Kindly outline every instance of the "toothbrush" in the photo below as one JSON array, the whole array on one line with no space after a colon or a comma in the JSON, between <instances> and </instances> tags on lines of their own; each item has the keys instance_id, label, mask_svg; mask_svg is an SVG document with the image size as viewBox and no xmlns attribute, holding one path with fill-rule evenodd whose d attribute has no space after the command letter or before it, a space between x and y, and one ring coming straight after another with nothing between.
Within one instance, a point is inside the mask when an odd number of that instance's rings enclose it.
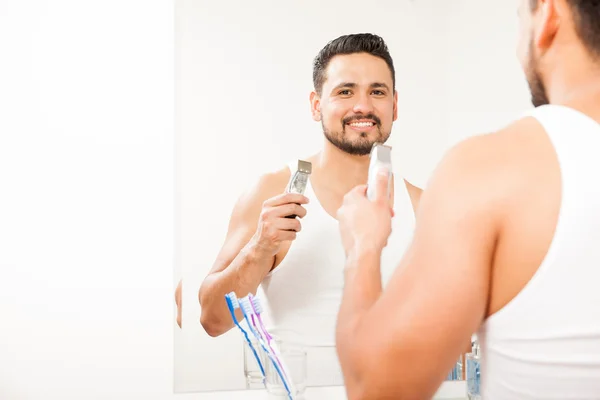
<instances>
[{"instance_id":1,"label":"toothbrush","mask_svg":"<svg viewBox=\"0 0 600 400\"><path fill-rule=\"evenodd\" d=\"M254 312L247 296L239 299L239 304L243 315L251 332L258 340L260 345L264 347L264 339L255 322L254 317Z\"/></svg>"},{"instance_id":2,"label":"toothbrush","mask_svg":"<svg viewBox=\"0 0 600 400\"><path fill-rule=\"evenodd\" d=\"M263 311L262 305L259 300L259 298L255 297L250 294L248 297L252 306L253 314L252 318L254 323L254 314L259 322L260 327L269 345L271 344L271 340L273 340L272 336L268 332L264 324L260 315Z\"/></svg>"},{"instance_id":3,"label":"toothbrush","mask_svg":"<svg viewBox=\"0 0 600 400\"><path fill-rule=\"evenodd\" d=\"M295 394L295 386L292 379L289 375L289 368L285 364L284 359L276 356L281 354L278 347L273 337L269 333L263 322L261 315L263 308L259 298L253 296L249 294L250 303L254 312L252 317L254 322L254 314L259 323L268 345L271 349L283 373L285 374L290 386L290 390Z\"/></svg>"},{"instance_id":4,"label":"toothbrush","mask_svg":"<svg viewBox=\"0 0 600 400\"><path fill-rule=\"evenodd\" d=\"M267 355L273 364L280 378L281 379L290 399L293 399L292 392L289 387L288 382L285 376L286 375L278 365L278 359L276 355L271 352L274 350L269 351L264 344L264 340L261 335L256 328L252 326L252 320L254 315L253 308L247 295L246 297L239 299L239 303L241 307L242 312L252 332L257 338L260 344Z\"/></svg>"},{"instance_id":5,"label":"toothbrush","mask_svg":"<svg viewBox=\"0 0 600 400\"><path fill-rule=\"evenodd\" d=\"M268 332L263 322L260 314L263 312L262 304L260 303L259 298L253 296L249 293L248 297L250 301L250 305L252 306L252 319L253 323L258 331L258 327L254 317L256 316L256 320L258 320L263 335L266 340L267 344L271 350L275 355L275 357L279 366L286 374L286 378L287 376L286 370L277 356L278 352L273 347L273 346L277 347L275 343L272 343L273 338Z\"/></svg>"},{"instance_id":6,"label":"toothbrush","mask_svg":"<svg viewBox=\"0 0 600 400\"><path fill-rule=\"evenodd\" d=\"M277 354L279 353L273 347L271 342L273 338L267 331L257 310L257 307L262 312L261 304L258 302L258 298L253 297L252 294L248 294L245 298L240 299L240 304L244 315L247 320L249 326L253 328L254 335L260 340L263 347L269 347L266 351L270 350L270 353L284 373L285 375L285 370Z\"/></svg>"},{"instance_id":7,"label":"toothbrush","mask_svg":"<svg viewBox=\"0 0 600 400\"><path fill-rule=\"evenodd\" d=\"M235 293L231 292L225 295L226 302L232 318L236 326L240 329L244 336L249 346L252 351L261 371L263 378L267 377L266 376L262 363L254 347L251 342L247 332L239 323L235 315L234 309L240 308L240 304Z\"/></svg>"}]
</instances>

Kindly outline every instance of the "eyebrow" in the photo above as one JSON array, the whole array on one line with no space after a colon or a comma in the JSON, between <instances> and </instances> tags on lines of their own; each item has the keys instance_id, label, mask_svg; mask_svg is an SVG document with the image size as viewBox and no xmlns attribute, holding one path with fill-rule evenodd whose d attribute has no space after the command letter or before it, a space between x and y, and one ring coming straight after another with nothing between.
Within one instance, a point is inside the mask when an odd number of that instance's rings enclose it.
<instances>
[{"instance_id":1,"label":"eyebrow","mask_svg":"<svg viewBox=\"0 0 600 400\"><path fill-rule=\"evenodd\" d=\"M387 84L378 82L377 82L370 85L371 88L384 88L389 91L390 90Z\"/></svg>"},{"instance_id":2,"label":"eyebrow","mask_svg":"<svg viewBox=\"0 0 600 400\"><path fill-rule=\"evenodd\" d=\"M342 82L333 88L333 91L340 90L338 89L345 88L356 88L358 85L356 83L348 82ZM389 91L390 90L387 84L380 82L374 82L368 87L373 88L384 88L388 90Z\"/></svg>"}]
</instances>

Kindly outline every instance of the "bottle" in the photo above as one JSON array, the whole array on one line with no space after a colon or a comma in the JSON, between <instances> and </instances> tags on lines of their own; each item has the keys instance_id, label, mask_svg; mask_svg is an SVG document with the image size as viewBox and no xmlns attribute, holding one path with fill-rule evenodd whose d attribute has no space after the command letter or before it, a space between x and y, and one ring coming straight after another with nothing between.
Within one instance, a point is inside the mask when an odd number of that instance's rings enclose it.
<instances>
[{"instance_id":1,"label":"bottle","mask_svg":"<svg viewBox=\"0 0 600 400\"><path fill-rule=\"evenodd\" d=\"M466 360L466 371L467 393L469 400L481 400L482 398L480 392L480 350L479 343L475 335L472 339L472 351L465 356Z\"/></svg>"},{"instance_id":2,"label":"bottle","mask_svg":"<svg viewBox=\"0 0 600 400\"><path fill-rule=\"evenodd\" d=\"M463 380L463 359L462 355L461 355L450 372L449 373L446 379L448 381L458 381Z\"/></svg>"}]
</instances>

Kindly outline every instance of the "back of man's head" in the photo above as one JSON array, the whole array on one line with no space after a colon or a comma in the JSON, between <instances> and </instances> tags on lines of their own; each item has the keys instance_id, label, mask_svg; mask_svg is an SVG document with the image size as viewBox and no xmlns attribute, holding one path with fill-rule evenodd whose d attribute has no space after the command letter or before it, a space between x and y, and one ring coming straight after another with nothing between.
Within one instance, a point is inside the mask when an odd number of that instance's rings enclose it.
<instances>
[{"instance_id":1,"label":"back of man's head","mask_svg":"<svg viewBox=\"0 0 600 400\"><path fill-rule=\"evenodd\" d=\"M314 59L313 68L313 82L315 91L320 95L324 83L326 79L326 73L328 65L332 58L338 55L346 55L358 53L366 53L380 58L384 60L388 66L392 75L392 82L395 88L395 71L392 58L385 42L382 38L374 34L366 33L359 33L341 36L329 42L318 54Z\"/></svg>"},{"instance_id":2,"label":"back of man's head","mask_svg":"<svg viewBox=\"0 0 600 400\"><path fill-rule=\"evenodd\" d=\"M571 9L573 16L576 33L592 57L600 59L600 1L596 0L565 0ZM529 0L532 11L535 11L540 4L540 0Z\"/></svg>"}]
</instances>

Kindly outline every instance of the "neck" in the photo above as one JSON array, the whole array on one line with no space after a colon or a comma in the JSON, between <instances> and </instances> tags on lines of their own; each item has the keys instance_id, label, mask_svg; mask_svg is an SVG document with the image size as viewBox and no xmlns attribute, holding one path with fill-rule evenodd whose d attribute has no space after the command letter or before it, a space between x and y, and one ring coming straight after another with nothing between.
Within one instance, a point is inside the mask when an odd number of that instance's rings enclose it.
<instances>
[{"instance_id":1,"label":"neck","mask_svg":"<svg viewBox=\"0 0 600 400\"><path fill-rule=\"evenodd\" d=\"M552 104L585 106L591 102L596 105L600 94L600 68L597 63L592 62L587 54L582 50L578 48L572 48L567 54L561 55L561 58L570 60L568 63L557 63L557 67L553 70L547 84L549 100Z\"/></svg>"},{"instance_id":2,"label":"neck","mask_svg":"<svg viewBox=\"0 0 600 400\"><path fill-rule=\"evenodd\" d=\"M363 156L353 155L344 152L333 145L325 138L325 143L322 151L317 158L317 163L318 169L322 177L328 181L328 186L332 188L335 192L346 193L353 188L358 185L367 183L370 158L368 154Z\"/></svg>"}]
</instances>

